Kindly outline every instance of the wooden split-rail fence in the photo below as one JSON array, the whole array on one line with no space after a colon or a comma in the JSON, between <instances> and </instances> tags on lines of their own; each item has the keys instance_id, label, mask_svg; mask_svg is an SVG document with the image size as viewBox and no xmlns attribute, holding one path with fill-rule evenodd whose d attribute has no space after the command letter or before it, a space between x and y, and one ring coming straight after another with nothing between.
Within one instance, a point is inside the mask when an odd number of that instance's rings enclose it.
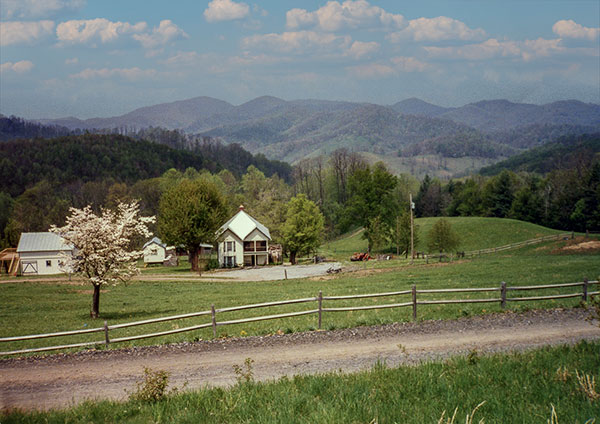
<instances>
[{"instance_id":1,"label":"wooden split-rail fence","mask_svg":"<svg viewBox=\"0 0 600 424\"><path fill-rule=\"evenodd\" d=\"M526 286L508 286L504 281L498 287L480 288L419 289L415 283L410 290L383 293L331 296L323 296L321 291L314 297L219 308L212 305L210 310L133 322L110 325L105 321L103 327L43 334L0 338L0 343L15 342L56 337L71 336L93 333L104 333L103 340L0 352L0 356L31 353L72 348L91 347L163 336L209 328L213 330L213 337L217 336L217 327L268 320L288 318L314 314L318 316L318 329L322 328L323 313L328 313L372 310L379 309L412 307L412 319L416 320L419 306L448 304L499 303L505 309L508 302L534 301L573 298L579 298L586 302L590 296L599 295L600 291L593 291L589 289L598 285L599 281L590 281L586 279L582 282ZM197 317L202 316L210 317L210 322L158 332L110 339L110 331L125 328ZM238 319L218 321L216 316L230 312L295 304L315 303L317 308L294 312ZM334 307L325 306L323 302L344 301L360 299L407 296L410 300L400 303L381 304L364 306ZM498 297L471 299L419 299L419 294L482 293L484 292L498 293ZM526 291L556 289L580 287L580 291L561 294L513 297L508 294Z\"/></svg>"},{"instance_id":2,"label":"wooden split-rail fence","mask_svg":"<svg viewBox=\"0 0 600 424\"><path fill-rule=\"evenodd\" d=\"M560 233L523 241L509 244L497 247L476 250L461 252L457 252L455 255L442 253L443 254L429 254L431 255L424 254L423 257L427 262L431 259L437 259L448 258L451 260L455 258L468 258L477 257L482 255L495 253L540 243L547 241L571 239L574 238L574 233Z\"/></svg>"}]
</instances>

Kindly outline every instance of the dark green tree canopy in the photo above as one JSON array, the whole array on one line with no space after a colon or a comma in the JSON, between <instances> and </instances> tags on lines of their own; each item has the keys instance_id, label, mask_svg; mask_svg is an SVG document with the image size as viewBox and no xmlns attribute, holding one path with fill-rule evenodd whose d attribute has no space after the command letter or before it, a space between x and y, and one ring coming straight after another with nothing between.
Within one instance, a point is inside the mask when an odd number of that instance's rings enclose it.
<instances>
[{"instance_id":1,"label":"dark green tree canopy","mask_svg":"<svg viewBox=\"0 0 600 424\"><path fill-rule=\"evenodd\" d=\"M200 242L214 244L218 228L225 223L227 216L227 208L225 200L214 183L205 178L200 177L194 180L182 179L172 187L164 192L160 200L158 223L158 232L164 242L173 245L184 245L190 254L193 270L197 270L197 256Z\"/></svg>"}]
</instances>

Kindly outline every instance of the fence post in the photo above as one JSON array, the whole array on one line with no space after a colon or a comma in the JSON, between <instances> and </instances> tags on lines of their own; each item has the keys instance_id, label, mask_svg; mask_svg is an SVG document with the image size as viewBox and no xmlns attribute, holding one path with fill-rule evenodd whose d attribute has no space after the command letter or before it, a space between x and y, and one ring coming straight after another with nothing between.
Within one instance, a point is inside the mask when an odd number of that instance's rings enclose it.
<instances>
[{"instance_id":1,"label":"fence post","mask_svg":"<svg viewBox=\"0 0 600 424\"><path fill-rule=\"evenodd\" d=\"M109 330L107 321L105 319L104 324L105 342L107 348L110 342L109 337Z\"/></svg>"},{"instance_id":2,"label":"fence post","mask_svg":"<svg viewBox=\"0 0 600 424\"><path fill-rule=\"evenodd\" d=\"M318 329L320 330L322 326L322 291L319 291L318 300Z\"/></svg>"},{"instance_id":3,"label":"fence post","mask_svg":"<svg viewBox=\"0 0 600 424\"><path fill-rule=\"evenodd\" d=\"M412 286L412 299L413 317L413 321L416 321L417 317L417 295L416 286L414 283Z\"/></svg>"},{"instance_id":4,"label":"fence post","mask_svg":"<svg viewBox=\"0 0 600 424\"><path fill-rule=\"evenodd\" d=\"M287 269L284 268L284 275L286 281L288 278L287 273Z\"/></svg>"},{"instance_id":5,"label":"fence post","mask_svg":"<svg viewBox=\"0 0 600 424\"><path fill-rule=\"evenodd\" d=\"M588 279L584 277L583 288L582 298L584 302L587 301L588 285Z\"/></svg>"},{"instance_id":6,"label":"fence post","mask_svg":"<svg viewBox=\"0 0 600 424\"><path fill-rule=\"evenodd\" d=\"M429 262L429 255L425 255L426 263L427 265Z\"/></svg>"},{"instance_id":7,"label":"fence post","mask_svg":"<svg viewBox=\"0 0 600 424\"><path fill-rule=\"evenodd\" d=\"M503 280L501 283L501 305L502 309L505 309L506 307L506 294L507 290L506 288L506 284Z\"/></svg>"},{"instance_id":8,"label":"fence post","mask_svg":"<svg viewBox=\"0 0 600 424\"><path fill-rule=\"evenodd\" d=\"M216 338L217 331L216 328L216 312L214 304L212 305L211 306L211 313L212 321L213 337Z\"/></svg>"}]
</instances>

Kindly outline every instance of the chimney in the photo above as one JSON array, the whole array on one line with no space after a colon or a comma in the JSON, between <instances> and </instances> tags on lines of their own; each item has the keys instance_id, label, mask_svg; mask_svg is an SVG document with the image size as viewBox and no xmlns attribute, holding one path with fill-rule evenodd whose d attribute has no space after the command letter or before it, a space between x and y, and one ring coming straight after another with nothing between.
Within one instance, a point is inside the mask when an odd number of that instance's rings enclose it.
<instances>
[{"instance_id":1,"label":"chimney","mask_svg":"<svg viewBox=\"0 0 600 424\"><path fill-rule=\"evenodd\" d=\"M244 210L244 206L242 205L240 205L239 208L240 212L242 210Z\"/></svg>"}]
</instances>

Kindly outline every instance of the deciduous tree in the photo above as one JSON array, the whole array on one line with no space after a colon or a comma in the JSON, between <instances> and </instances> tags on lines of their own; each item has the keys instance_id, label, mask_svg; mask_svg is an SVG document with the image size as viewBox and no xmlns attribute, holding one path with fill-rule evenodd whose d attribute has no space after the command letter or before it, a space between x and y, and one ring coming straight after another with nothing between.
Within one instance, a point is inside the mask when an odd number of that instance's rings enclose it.
<instances>
[{"instance_id":1,"label":"deciduous tree","mask_svg":"<svg viewBox=\"0 0 600 424\"><path fill-rule=\"evenodd\" d=\"M199 244L204 243L214 244L215 234L219 227L225 223L228 210L224 199L214 183L207 179L201 177L193 180L183 179L169 189L164 192L160 200L158 222L158 232L164 242L173 245L183 245L188 251L193 272L198 270L198 260Z\"/></svg>"},{"instance_id":2,"label":"deciduous tree","mask_svg":"<svg viewBox=\"0 0 600 424\"><path fill-rule=\"evenodd\" d=\"M290 254L290 262L295 265L297 254L306 253L316 249L320 244L324 226L324 218L316 204L308 199L304 194L299 194L287 203L287 218L282 227L283 244L285 248Z\"/></svg>"},{"instance_id":3,"label":"deciduous tree","mask_svg":"<svg viewBox=\"0 0 600 424\"><path fill-rule=\"evenodd\" d=\"M428 247L430 252L448 252L456 249L460 244L460 236L453 230L449 221L444 218L440 218L433 226L429 233Z\"/></svg>"},{"instance_id":4,"label":"deciduous tree","mask_svg":"<svg viewBox=\"0 0 600 424\"><path fill-rule=\"evenodd\" d=\"M154 221L154 217L139 217L139 205L135 201L130 203L120 203L115 209L103 209L100 215L95 214L90 206L80 209L70 208L70 214L66 219L66 224L61 227L51 226L50 231L60 235L66 242L76 248L73 256L65 256L63 267L86 278L94 287L92 306L90 314L92 318L97 318L99 314L99 307L100 287L105 284L115 284L129 279L138 272L136 261L142 255L142 251L130 251L130 241L134 236L139 235L147 238L152 235L146 225Z\"/></svg>"}]
</instances>

